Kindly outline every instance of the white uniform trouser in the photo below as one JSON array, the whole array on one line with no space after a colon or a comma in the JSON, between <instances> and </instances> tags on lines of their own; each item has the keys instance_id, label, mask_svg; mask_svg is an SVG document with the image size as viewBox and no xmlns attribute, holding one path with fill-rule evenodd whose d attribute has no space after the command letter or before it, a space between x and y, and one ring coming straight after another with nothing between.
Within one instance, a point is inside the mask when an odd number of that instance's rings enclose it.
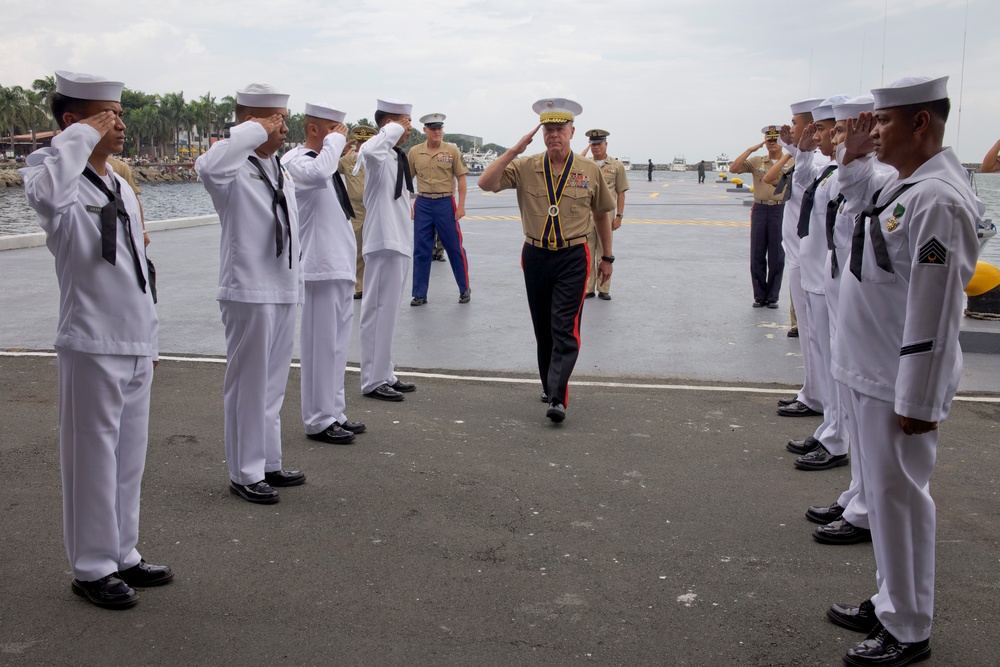
<instances>
[{"instance_id":1,"label":"white uniform trouser","mask_svg":"<svg viewBox=\"0 0 1000 667\"><path fill-rule=\"evenodd\" d=\"M263 480L265 472L281 471L280 410L283 402L293 351L296 304L260 304L221 300L220 307L226 332L227 366L224 387L224 403L225 421L224 435L226 456L231 480L239 484L249 485Z\"/></svg>"},{"instance_id":2,"label":"white uniform trouser","mask_svg":"<svg viewBox=\"0 0 1000 667\"><path fill-rule=\"evenodd\" d=\"M789 285L793 302L795 306L800 345L802 352L804 372L804 380L803 385L798 394L798 400L814 410L823 411L825 407L822 400L825 387L821 386L821 377L816 374L812 358L806 353L809 345L811 327L806 306L806 298L805 293L801 286L801 270L799 266L788 267Z\"/></svg>"},{"instance_id":3,"label":"white uniform trouser","mask_svg":"<svg viewBox=\"0 0 1000 667\"><path fill-rule=\"evenodd\" d=\"M824 406L824 420L813 434L832 455L847 455L849 447L849 441L843 425L843 410L831 369L831 330L830 313L825 295L805 291L806 309L810 332L808 345L803 347L803 355L809 354L812 358L810 364L818 381L824 388L821 399Z\"/></svg>"},{"instance_id":4,"label":"white uniform trouser","mask_svg":"<svg viewBox=\"0 0 1000 667\"><path fill-rule=\"evenodd\" d=\"M850 390L846 385L836 381L842 411L843 427L848 435L850 454L851 481L848 488L838 497L837 504L844 508L843 517L848 523L861 528L870 529L870 525L865 500L862 467L862 458L858 450L857 439L850 436L853 428L852 423L858 418L854 414L854 408Z\"/></svg>"},{"instance_id":5,"label":"white uniform trouser","mask_svg":"<svg viewBox=\"0 0 1000 667\"><path fill-rule=\"evenodd\" d=\"M141 484L147 447L150 392L153 374L151 358L143 356L99 355L58 349L60 449L63 497L64 544L75 578L82 581L93 581L140 563L140 555L137 549Z\"/></svg>"},{"instance_id":6,"label":"white uniform trouser","mask_svg":"<svg viewBox=\"0 0 1000 667\"><path fill-rule=\"evenodd\" d=\"M300 336L302 418L306 434L320 433L334 422L344 423L346 403L344 381L354 313L353 298L355 284L353 280L305 281Z\"/></svg>"},{"instance_id":7,"label":"white uniform trouser","mask_svg":"<svg viewBox=\"0 0 1000 667\"><path fill-rule=\"evenodd\" d=\"M850 390L856 420L851 421L851 437L857 442L862 461L863 486L872 535L877 568L876 579L878 593L872 598L878 619L900 642L909 643L925 640L930 636L933 611L935 562L935 504L929 492L929 480L935 465L938 431L909 436L901 430L893 404Z\"/></svg>"},{"instance_id":8,"label":"white uniform trouser","mask_svg":"<svg viewBox=\"0 0 1000 667\"><path fill-rule=\"evenodd\" d=\"M394 332L404 291L411 259L405 255L391 250L383 250L364 254L365 268L360 327L360 372L362 393L368 393L383 384L393 384L397 381L392 360L392 346Z\"/></svg>"}]
</instances>

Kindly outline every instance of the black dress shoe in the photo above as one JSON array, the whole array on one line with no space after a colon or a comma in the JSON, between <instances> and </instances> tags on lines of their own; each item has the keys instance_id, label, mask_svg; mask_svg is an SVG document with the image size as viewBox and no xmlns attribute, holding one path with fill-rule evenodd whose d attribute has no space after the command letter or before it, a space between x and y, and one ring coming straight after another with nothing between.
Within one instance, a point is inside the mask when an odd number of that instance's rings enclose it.
<instances>
[{"instance_id":1,"label":"black dress shoe","mask_svg":"<svg viewBox=\"0 0 1000 667\"><path fill-rule=\"evenodd\" d=\"M409 305L414 307L419 306L425 305L427 303L427 299L423 297L413 297Z\"/></svg>"},{"instance_id":2,"label":"black dress shoe","mask_svg":"<svg viewBox=\"0 0 1000 667\"><path fill-rule=\"evenodd\" d=\"M845 508L841 507L838 503L834 503L829 506L812 506L807 509L805 513L806 518L812 522L824 525L836 521L842 517Z\"/></svg>"},{"instance_id":3,"label":"black dress shoe","mask_svg":"<svg viewBox=\"0 0 1000 667\"><path fill-rule=\"evenodd\" d=\"M777 401L778 406L781 407L787 406L798 401L797 395L791 397L779 399Z\"/></svg>"},{"instance_id":4,"label":"black dress shoe","mask_svg":"<svg viewBox=\"0 0 1000 667\"><path fill-rule=\"evenodd\" d=\"M779 307L777 301L768 301L766 304L767 308L773 309L777 309Z\"/></svg>"},{"instance_id":5,"label":"black dress shoe","mask_svg":"<svg viewBox=\"0 0 1000 667\"><path fill-rule=\"evenodd\" d=\"M796 327L791 327L788 332L787 335L788 338L798 338L799 336L798 328Z\"/></svg>"},{"instance_id":6,"label":"black dress shoe","mask_svg":"<svg viewBox=\"0 0 1000 667\"><path fill-rule=\"evenodd\" d=\"M930 657L931 651L928 639L913 643L903 643L899 641L880 623L870 634L867 639L857 646L848 650L843 659L845 664L854 667L897 667L924 660Z\"/></svg>"},{"instance_id":7,"label":"black dress shoe","mask_svg":"<svg viewBox=\"0 0 1000 667\"><path fill-rule=\"evenodd\" d=\"M306 477L303 472L296 470L278 470L280 471L265 472L265 482L273 487L288 487L300 485L305 483Z\"/></svg>"},{"instance_id":8,"label":"black dress shoe","mask_svg":"<svg viewBox=\"0 0 1000 667\"><path fill-rule=\"evenodd\" d=\"M356 291L354 294L353 299L358 300L362 299L363 293L362 291Z\"/></svg>"},{"instance_id":9,"label":"black dress shoe","mask_svg":"<svg viewBox=\"0 0 1000 667\"><path fill-rule=\"evenodd\" d=\"M542 390L540 398L541 398L541 402L545 403L549 403L550 401L549 396L545 390Z\"/></svg>"},{"instance_id":10,"label":"black dress shoe","mask_svg":"<svg viewBox=\"0 0 1000 667\"><path fill-rule=\"evenodd\" d=\"M354 433L343 428L336 422L335 422L322 431L314 434L306 434L306 437L309 439L337 445L346 445L352 443L355 438Z\"/></svg>"},{"instance_id":11,"label":"black dress shoe","mask_svg":"<svg viewBox=\"0 0 1000 667\"><path fill-rule=\"evenodd\" d=\"M753 304L752 305L753 308L761 308L765 306L766 302L763 300L754 300Z\"/></svg>"},{"instance_id":12,"label":"black dress shoe","mask_svg":"<svg viewBox=\"0 0 1000 667\"><path fill-rule=\"evenodd\" d=\"M366 425L359 421L354 421L346 420L339 425L343 429L351 432L357 434L364 433L366 430Z\"/></svg>"},{"instance_id":13,"label":"black dress shoe","mask_svg":"<svg viewBox=\"0 0 1000 667\"><path fill-rule=\"evenodd\" d=\"M605 293L599 292L598 297L603 300L611 300L612 298L610 294L609 293Z\"/></svg>"},{"instance_id":14,"label":"black dress shoe","mask_svg":"<svg viewBox=\"0 0 1000 667\"><path fill-rule=\"evenodd\" d=\"M565 420L566 414L565 408L562 403L554 402L550 403L545 416L557 424Z\"/></svg>"},{"instance_id":15,"label":"black dress shoe","mask_svg":"<svg viewBox=\"0 0 1000 667\"><path fill-rule=\"evenodd\" d=\"M830 621L841 627L854 631L869 633L879 625L875 612L875 605L868 599L856 606L839 603L832 605L827 611L827 616Z\"/></svg>"},{"instance_id":16,"label":"black dress shoe","mask_svg":"<svg viewBox=\"0 0 1000 667\"><path fill-rule=\"evenodd\" d=\"M125 582L128 586L136 588L144 588L164 585L173 580L174 576L172 569L168 566L150 565L143 558L140 563L132 567L117 573L118 578Z\"/></svg>"},{"instance_id":17,"label":"black dress shoe","mask_svg":"<svg viewBox=\"0 0 1000 667\"><path fill-rule=\"evenodd\" d=\"M589 292L585 294L585 298L592 298L596 296L596 292Z\"/></svg>"},{"instance_id":18,"label":"black dress shoe","mask_svg":"<svg viewBox=\"0 0 1000 667\"><path fill-rule=\"evenodd\" d=\"M383 383L371 391L363 394L366 397L379 399L380 400L398 402L404 400L403 394L397 391L387 384Z\"/></svg>"},{"instance_id":19,"label":"black dress shoe","mask_svg":"<svg viewBox=\"0 0 1000 667\"><path fill-rule=\"evenodd\" d=\"M459 303L462 304L468 304L471 300L471 289L468 289L460 294Z\"/></svg>"},{"instance_id":20,"label":"black dress shoe","mask_svg":"<svg viewBox=\"0 0 1000 667\"><path fill-rule=\"evenodd\" d=\"M822 444L814 450L802 456L795 460L794 465L797 469L808 471L818 471L831 469L849 464L849 460L847 455L832 455Z\"/></svg>"},{"instance_id":21,"label":"black dress shoe","mask_svg":"<svg viewBox=\"0 0 1000 667\"><path fill-rule=\"evenodd\" d=\"M826 525L818 527L813 531L813 536L816 541L824 544L839 545L854 544L872 541L871 531L854 525L842 518L841 518Z\"/></svg>"},{"instance_id":22,"label":"black dress shoe","mask_svg":"<svg viewBox=\"0 0 1000 667\"><path fill-rule=\"evenodd\" d=\"M442 254L435 254L432 256L432 260L435 261L441 262L445 262L446 260L445 256Z\"/></svg>"},{"instance_id":23,"label":"black dress shoe","mask_svg":"<svg viewBox=\"0 0 1000 667\"><path fill-rule=\"evenodd\" d=\"M113 609L123 609L131 607L138 603L139 599L138 594L115 574L111 574L95 581L84 581L73 579L71 586L74 593L85 598L94 605L104 608Z\"/></svg>"},{"instance_id":24,"label":"black dress shoe","mask_svg":"<svg viewBox=\"0 0 1000 667\"><path fill-rule=\"evenodd\" d=\"M812 436L810 436L802 440L790 440L786 445L786 449L790 452L799 456L810 453L822 445L821 441Z\"/></svg>"},{"instance_id":25,"label":"black dress shoe","mask_svg":"<svg viewBox=\"0 0 1000 667\"><path fill-rule=\"evenodd\" d=\"M781 416L790 417L822 416L823 413L812 409L800 401L796 400L796 401L786 406L779 407L777 410L777 414Z\"/></svg>"},{"instance_id":26,"label":"black dress shoe","mask_svg":"<svg viewBox=\"0 0 1000 667\"><path fill-rule=\"evenodd\" d=\"M408 393L416 391L416 385L413 383L406 382L397 379L395 383L391 385L391 388L396 391L402 393Z\"/></svg>"},{"instance_id":27,"label":"black dress shoe","mask_svg":"<svg viewBox=\"0 0 1000 667\"><path fill-rule=\"evenodd\" d=\"M278 494L266 481L262 480L250 485L242 485L232 481L230 485L230 492L250 502L260 504L273 504L279 502L280 499Z\"/></svg>"}]
</instances>

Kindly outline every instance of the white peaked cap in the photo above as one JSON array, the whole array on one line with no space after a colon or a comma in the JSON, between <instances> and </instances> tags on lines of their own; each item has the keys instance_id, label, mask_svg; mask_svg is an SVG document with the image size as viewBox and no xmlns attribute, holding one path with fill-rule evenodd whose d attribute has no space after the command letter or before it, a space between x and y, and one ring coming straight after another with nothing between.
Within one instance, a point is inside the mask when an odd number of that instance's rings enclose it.
<instances>
[{"instance_id":1,"label":"white peaked cap","mask_svg":"<svg viewBox=\"0 0 1000 667\"><path fill-rule=\"evenodd\" d=\"M857 97L851 98L843 103L833 105L834 113L834 119L837 121L843 121L852 118L857 118L860 113L873 111L874 107L873 95L864 95Z\"/></svg>"},{"instance_id":2,"label":"white peaked cap","mask_svg":"<svg viewBox=\"0 0 1000 667\"><path fill-rule=\"evenodd\" d=\"M333 121L339 123L343 123L346 117L346 112L337 110L327 104L315 103L307 103L305 105L305 115Z\"/></svg>"},{"instance_id":3,"label":"white peaked cap","mask_svg":"<svg viewBox=\"0 0 1000 667\"><path fill-rule=\"evenodd\" d=\"M408 104L394 99L377 99L377 110L390 114L397 115L411 115L412 111L412 104Z\"/></svg>"},{"instance_id":4,"label":"white peaked cap","mask_svg":"<svg viewBox=\"0 0 1000 667\"><path fill-rule=\"evenodd\" d=\"M933 79L929 77L922 76L920 77L906 77L890 84L886 87L872 90L875 109L881 109L929 102L948 98L947 87L948 76Z\"/></svg>"},{"instance_id":5,"label":"white peaked cap","mask_svg":"<svg viewBox=\"0 0 1000 667\"><path fill-rule=\"evenodd\" d=\"M249 85L242 90L237 91L237 104L248 107L267 108L287 108L287 102L290 95L280 93L275 86L268 84L258 84L254 83Z\"/></svg>"},{"instance_id":6,"label":"white peaked cap","mask_svg":"<svg viewBox=\"0 0 1000 667\"><path fill-rule=\"evenodd\" d=\"M582 114L583 109L581 105L575 101L564 98L547 98L536 101L533 105L532 108L535 113L539 114L541 123L563 123L571 121L577 116Z\"/></svg>"},{"instance_id":7,"label":"white peaked cap","mask_svg":"<svg viewBox=\"0 0 1000 667\"><path fill-rule=\"evenodd\" d=\"M109 80L103 76L59 70L55 72L56 92L68 97L85 100L107 101L120 102L124 83Z\"/></svg>"},{"instance_id":8,"label":"white peaked cap","mask_svg":"<svg viewBox=\"0 0 1000 667\"><path fill-rule=\"evenodd\" d=\"M835 118L833 107L836 104L842 104L851 98L848 95L840 94L832 96L821 101L817 106L813 108L812 113L813 121L830 120Z\"/></svg>"},{"instance_id":9,"label":"white peaked cap","mask_svg":"<svg viewBox=\"0 0 1000 667\"><path fill-rule=\"evenodd\" d=\"M821 98L810 98L796 102L790 105L791 113L795 115L809 112L823 101Z\"/></svg>"}]
</instances>

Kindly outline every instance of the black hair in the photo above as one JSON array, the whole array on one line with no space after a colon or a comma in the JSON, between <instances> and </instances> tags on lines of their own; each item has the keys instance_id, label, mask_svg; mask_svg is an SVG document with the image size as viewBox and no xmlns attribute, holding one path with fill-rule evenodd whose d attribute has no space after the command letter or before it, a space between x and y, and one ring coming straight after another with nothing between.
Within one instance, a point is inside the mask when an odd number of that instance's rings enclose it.
<instances>
[{"instance_id":1,"label":"black hair","mask_svg":"<svg viewBox=\"0 0 1000 667\"><path fill-rule=\"evenodd\" d=\"M52 114L60 129L65 129L66 125L63 119L63 115L68 112L80 115L84 115L89 101L64 95L55 91L51 97L50 107Z\"/></svg>"}]
</instances>

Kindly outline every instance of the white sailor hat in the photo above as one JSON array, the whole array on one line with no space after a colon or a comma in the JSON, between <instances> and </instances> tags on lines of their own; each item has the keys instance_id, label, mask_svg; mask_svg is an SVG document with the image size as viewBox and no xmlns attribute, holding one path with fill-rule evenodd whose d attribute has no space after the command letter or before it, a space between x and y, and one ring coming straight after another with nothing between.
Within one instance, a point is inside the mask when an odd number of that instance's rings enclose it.
<instances>
[{"instance_id":1,"label":"white sailor hat","mask_svg":"<svg viewBox=\"0 0 1000 667\"><path fill-rule=\"evenodd\" d=\"M933 79L925 76L919 77L906 77L890 84L886 87L872 90L875 109L881 109L930 102L948 98L947 87L948 76Z\"/></svg>"},{"instance_id":2,"label":"white sailor hat","mask_svg":"<svg viewBox=\"0 0 1000 667\"><path fill-rule=\"evenodd\" d=\"M860 113L873 111L873 96L869 95L865 95L857 97L851 98L844 102L833 106L834 112L834 117L836 121L843 121L853 118L857 118Z\"/></svg>"},{"instance_id":3,"label":"white sailor hat","mask_svg":"<svg viewBox=\"0 0 1000 667\"><path fill-rule=\"evenodd\" d=\"M427 128L436 129L443 126L443 122L446 118L445 114L437 113L433 113L422 116L419 120L423 125L429 127Z\"/></svg>"},{"instance_id":4,"label":"white sailor hat","mask_svg":"<svg viewBox=\"0 0 1000 667\"><path fill-rule=\"evenodd\" d=\"M581 105L574 101L563 98L547 98L540 100L533 104L532 108L534 112L539 114L540 118L540 123L545 124L555 123L562 124L573 121L576 116L581 114L583 110Z\"/></svg>"},{"instance_id":5,"label":"white sailor hat","mask_svg":"<svg viewBox=\"0 0 1000 667\"><path fill-rule=\"evenodd\" d=\"M584 134L588 137L591 144L599 144L605 142L610 134L608 131L601 129L593 129L588 131Z\"/></svg>"},{"instance_id":6,"label":"white sailor hat","mask_svg":"<svg viewBox=\"0 0 1000 667\"><path fill-rule=\"evenodd\" d=\"M833 106L836 104L842 104L851 98L848 95L838 94L822 100L817 106L812 109L812 113L813 121L834 120L834 115Z\"/></svg>"},{"instance_id":7,"label":"white sailor hat","mask_svg":"<svg viewBox=\"0 0 1000 667\"><path fill-rule=\"evenodd\" d=\"M412 109L412 104L408 104L394 99L377 99L377 110L390 114L397 115L411 115Z\"/></svg>"},{"instance_id":8,"label":"white sailor hat","mask_svg":"<svg viewBox=\"0 0 1000 667\"><path fill-rule=\"evenodd\" d=\"M777 139L779 136L779 126L773 125L767 125L760 129L763 134L764 134L766 139Z\"/></svg>"},{"instance_id":9,"label":"white sailor hat","mask_svg":"<svg viewBox=\"0 0 1000 667\"><path fill-rule=\"evenodd\" d=\"M305 103L305 115L333 121L339 123L343 123L346 117L346 112L337 110L327 104L311 103Z\"/></svg>"},{"instance_id":10,"label":"white sailor hat","mask_svg":"<svg viewBox=\"0 0 1000 667\"><path fill-rule=\"evenodd\" d=\"M85 100L107 101L120 102L124 83L110 80L102 76L60 70L55 72L56 92L67 97Z\"/></svg>"},{"instance_id":11,"label":"white sailor hat","mask_svg":"<svg viewBox=\"0 0 1000 667\"><path fill-rule=\"evenodd\" d=\"M286 108L289 95L280 93L275 86L268 84L262 84L252 83L242 90L237 91L237 104L247 107L266 108Z\"/></svg>"},{"instance_id":12,"label":"white sailor hat","mask_svg":"<svg viewBox=\"0 0 1000 667\"><path fill-rule=\"evenodd\" d=\"M796 115L809 112L823 101L821 98L809 98L791 104L790 106L792 115Z\"/></svg>"}]
</instances>

